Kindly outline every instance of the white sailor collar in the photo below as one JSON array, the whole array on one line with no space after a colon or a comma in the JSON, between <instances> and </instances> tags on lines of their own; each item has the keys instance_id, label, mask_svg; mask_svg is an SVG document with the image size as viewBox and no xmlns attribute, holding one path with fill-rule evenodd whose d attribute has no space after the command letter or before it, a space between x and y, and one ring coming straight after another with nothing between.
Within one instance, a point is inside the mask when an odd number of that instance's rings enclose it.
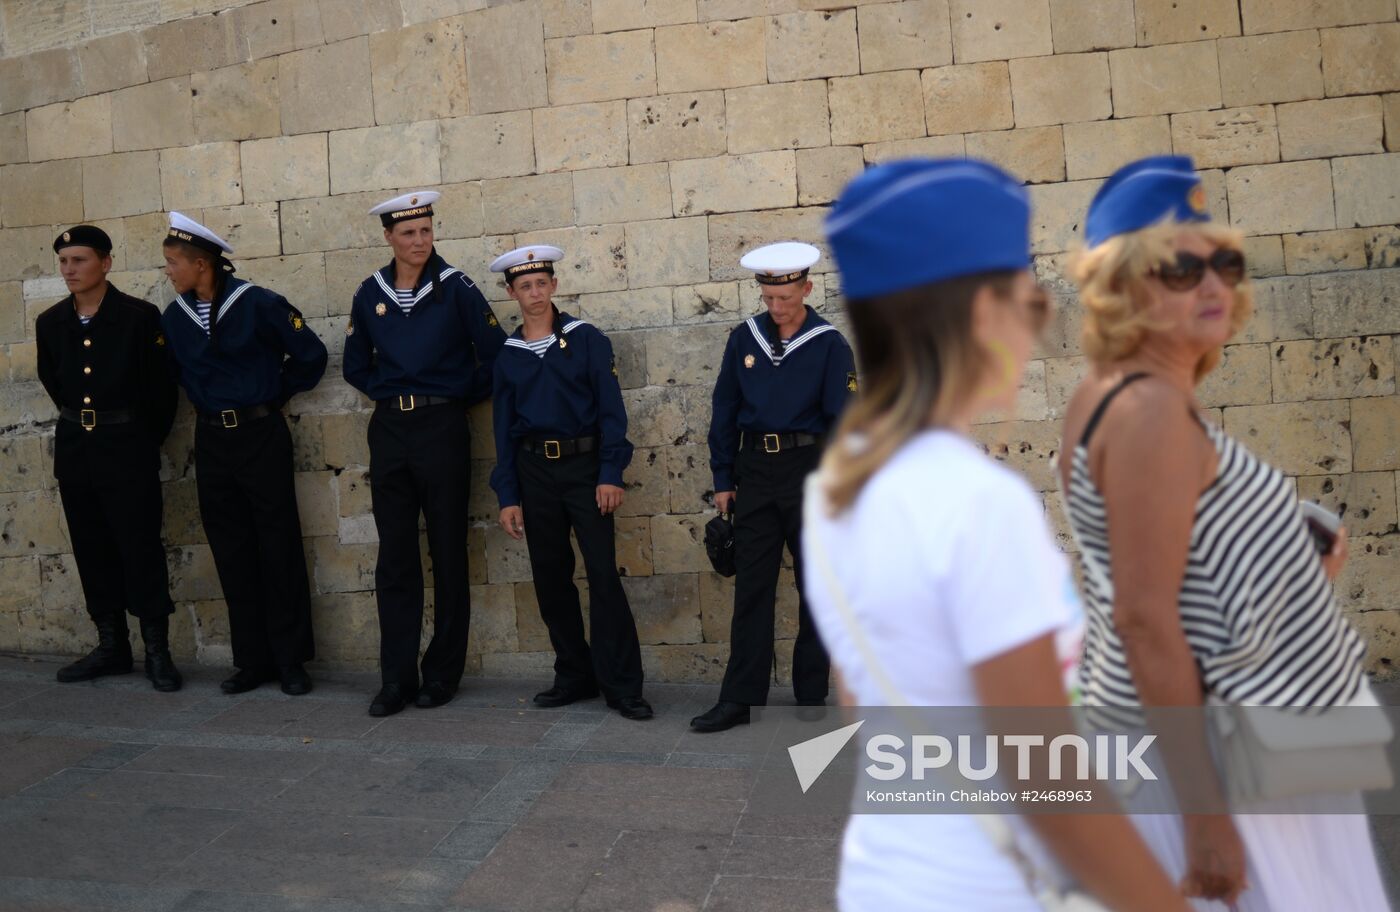
<instances>
[{"instance_id":1,"label":"white sailor collar","mask_svg":"<svg viewBox=\"0 0 1400 912\"><path fill-rule=\"evenodd\" d=\"M211 309L212 313L211 326L221 321L231 308L253 285L249 281L228 277L221 288L223 298L212 303ZM195 300L189 294L177 294L175 301L193 322L204 332L205 327L198 315Z\"/></svg>"},{"instance_id":2,"label":"white sailor collar","mask_svg":"<svg viewBox=\"0 0 1400 912\"><path fill-rule=\"evenodd\" d=\"M781 354L774 357L767 331L772 324L771 319L766 312L750 317L745 323L759 346L774 366L780 365L788 356L814 338L826 333L837 331L835 327L823 319L807 304L807 316L799 330L785 343Z\"/></svg>"}]
</instances>

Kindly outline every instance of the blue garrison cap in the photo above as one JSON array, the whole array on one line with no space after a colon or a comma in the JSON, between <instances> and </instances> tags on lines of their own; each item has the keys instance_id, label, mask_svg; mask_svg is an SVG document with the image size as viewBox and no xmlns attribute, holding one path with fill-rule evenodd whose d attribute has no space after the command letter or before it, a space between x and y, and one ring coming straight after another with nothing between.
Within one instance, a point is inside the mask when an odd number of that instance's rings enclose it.
<instances>
[{"instance_id":1,"label":"blue garrison cap","mask_svg":"<svg viewBox=\"0 0 1400 912\"><path fill-rule=\"evenodd\" d=\"M866 298L978 273L1027 269L1029 262L1030 203L1022 183L996 166L981 161L962 159L910 159L889 162L869 169L848 184L825 221L826 233L840 272L843 292L850 299Z\"/></svg>"},{"instance_id":2,"label":"blue garrison cap","mask_svg":"<svg viewBox=\"0 0 1400 912\"><path fill-rule=\"evenodd\" d=\"M1169 218L1179 222L1200 222L1209 220L1204 189L1189 156L1155 156L1138 160L1119 169L1101 187L1090 204L1085 224L1085 237L1088 247L1094 247L1115 236L1144 228Z\"/></svg>"}]
</instances>

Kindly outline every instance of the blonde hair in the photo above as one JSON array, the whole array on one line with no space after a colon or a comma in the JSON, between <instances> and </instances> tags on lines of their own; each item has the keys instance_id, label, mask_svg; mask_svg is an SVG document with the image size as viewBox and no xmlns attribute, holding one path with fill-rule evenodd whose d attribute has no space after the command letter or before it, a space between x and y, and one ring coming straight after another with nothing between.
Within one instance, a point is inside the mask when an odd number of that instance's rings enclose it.
<instances>
[{"instance_id":1,"label":"blonde hair","mask_svg":"<svg viewBox=\"0 0 1400 912\"><path fill-rule=\"evenodd\" d=\"M833 514L850 507L870 478L913 436L928 427L943 424L972 398L986 369L987 355L972 338L972 313L975 296L986 285L1001 297L1010 294L1011 273L993 273L958 278L870 299L849 302L851 330L861 368L860 391L846 409L822 462L824 489Z\"/></svg>"},{"instance_id":2,"label":"blonde hair","mask_svg":"<svg viewBox=\"0 0 1400 912\"><path fill-rule=\"evenodd\" d=\"M1165 329L1153 323L1148 315L1149 295L1145 280L1154 268L1175 258L1175 241L1182 231L1191 231L1221 248L1242 250L1243 233L1214 223L1184 225L1169 221L1111 238L1093 248L1079 250L1070 261L1070 274L1079 287L1083 314L1081 337L1082 350L1090 360L1101 366L1128 357L1137 351L1148 333ZM1247 278L1236 287L1230 315L1230 333L1232 337L1240 331L1253 313L1253 291ZM1219 347L1205 354L1195 368L1198 381L1217 366L1222 355Z\"/></svg>"}]
</instances>

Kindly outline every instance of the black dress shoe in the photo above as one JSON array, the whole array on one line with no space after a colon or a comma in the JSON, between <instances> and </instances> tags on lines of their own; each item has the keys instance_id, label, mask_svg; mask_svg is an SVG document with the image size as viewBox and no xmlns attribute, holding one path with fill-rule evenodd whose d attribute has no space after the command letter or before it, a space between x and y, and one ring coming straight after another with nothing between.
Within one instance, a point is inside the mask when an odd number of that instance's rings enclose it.
<instances>
[{"instance_id":1,"label":"black dress shoe","mask_svg":"<svg viewBox=\"0 0 1400 912\"><path fill-rule=\"evenodd\" d=\"M385 684L370 704L369 711L369 716L380 717L391 716L402 711L413 695L406 695L398 684Z\"/></svg>"},{"instance_id":2,"label":"black dress shoe","mask_svg":"<svg viewBox=\"0 0 1400 912\"><path fill-rule=\"evenodd\" d=\"M297 696L308 694L312 689L312 679L300 663L283 669L279 674L282 692L288 695Z\"/></svg>"},{"instance_id":3,"label":"black dress shoe","mask_svg":"<svg viewBox=\"0 0 1400 912\"><path fill-rule=\"evenodd\" d=\"M221 683L220 688L226 694L232 695L250 691L259 687L263 684L276 679L276 674L270 671L255 669L237 669L232 676Z\"/></svg>"},{"instance_id":4,"label":"black dress shoe","mask_svg":"<svg viewBox=\"0 0 1400 912\"><path fill-rule=\"evenodd\" d=\"M439 707L449 702L455 694L455 689L444 683L438 682L427 682L419 691L414 701L416 706L420 708L432 708Z\"/></svg>"},{"instance_id":5,"label":"black dress shoe","mask_svg":"<svg viewBox=\"0 0 1400 912\"><path fill-rule=\"evenodd\" d=\"M654 712L649 702L640 696L632 696L607 701L608 707L618 711L621 716L627 719L639 721L653 718Z\"/></svg>"},{"instance_id":6,"label":"black dress shoe","mask_svg":"<svg viewBox=\"0 0 1400 912\"><path fill-rule=\"evenodd\" d=\"M549 689L535 695L533 699L534 704L542 708L555 708L571 704L578 701L596 698L600 694L596 686L577 688L571 688L555 685Z\"/></svg>"},{"instance_id":7,"label":"black dress shoe","mask_svg":"<svg viewBox=\"0 0 1400 912\"><path fill-rule=\"evenodd\" d=\"M745 704L726 701L720 701L708 711L692 719L690 723L692 730L702 733L711 733L724 731L740 724L748 724L750 720L750 707Z\"/></svg>"}]
</instances>

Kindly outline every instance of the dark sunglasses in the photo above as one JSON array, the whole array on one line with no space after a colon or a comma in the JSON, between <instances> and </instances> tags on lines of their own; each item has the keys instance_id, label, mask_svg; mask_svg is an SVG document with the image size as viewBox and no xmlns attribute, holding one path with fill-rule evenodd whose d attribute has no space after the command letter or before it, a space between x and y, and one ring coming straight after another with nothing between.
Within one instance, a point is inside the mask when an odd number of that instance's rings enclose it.
<instances>
[{"instance_id":1,"label":"dark sunglasses","mask_svg":"<svg viewBox=\"0 0 1400 912\"><path fill-rule=\"evenodd\" d=\"M1246 265L1245 257L1240 251L1226 248L1217 250L1207 258L1184 252L1177 254L1174 262L1165 263L1156 268L1152 273L1168 288L1174 291L1182 292L1194 289L1203 281L1207 269L1214 271L1224 284L1234 289L1245 277Z\"/></svg>"}]
</instances>

